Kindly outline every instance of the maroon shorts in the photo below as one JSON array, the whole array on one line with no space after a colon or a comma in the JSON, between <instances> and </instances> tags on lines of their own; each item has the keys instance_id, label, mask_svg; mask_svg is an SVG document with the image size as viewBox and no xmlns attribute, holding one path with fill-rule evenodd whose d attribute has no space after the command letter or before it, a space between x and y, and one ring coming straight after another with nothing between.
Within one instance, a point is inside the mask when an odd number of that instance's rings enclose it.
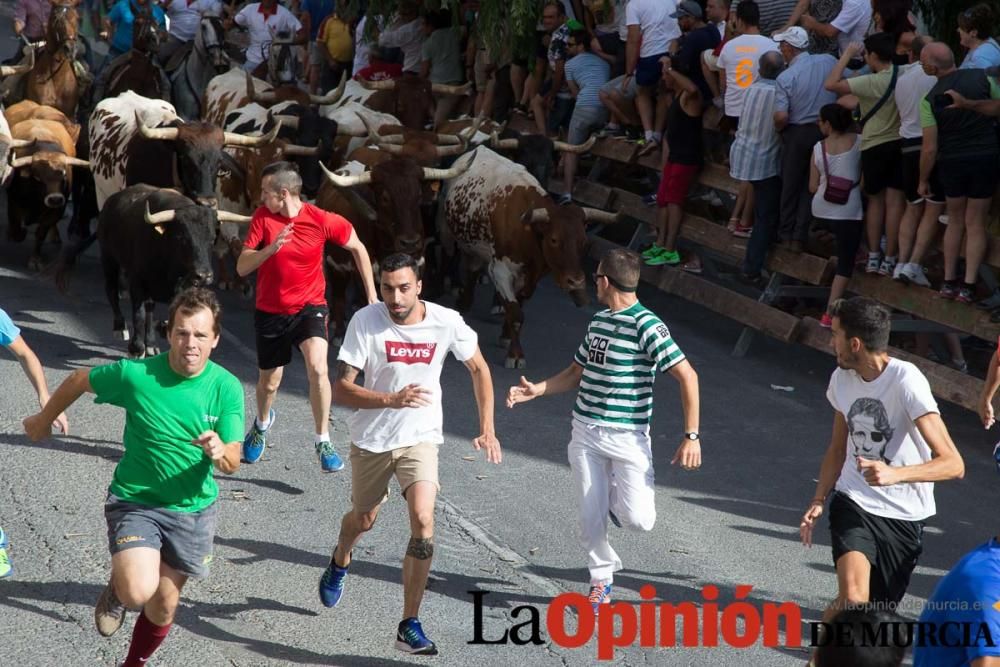
<instances>
[{"instance_id":1,"label":"maroon shorts","mask_svg":"<svg viewBox=\"0 0 1000 667\"><path fill-rule=\"evenodd\" d=\"M690 165L673 163L668 161L663 171L657 194L657 205L662 208L670 204L683 205L692 184L696 178L700 167L695 165Z\"/></svg>"}]
</instances>

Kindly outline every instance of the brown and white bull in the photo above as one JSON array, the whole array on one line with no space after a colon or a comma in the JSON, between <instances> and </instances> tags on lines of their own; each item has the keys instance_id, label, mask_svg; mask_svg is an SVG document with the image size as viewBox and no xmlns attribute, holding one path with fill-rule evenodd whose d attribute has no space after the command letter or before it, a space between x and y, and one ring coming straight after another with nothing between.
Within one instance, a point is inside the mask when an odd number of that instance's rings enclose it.
<instances>
[{"instance_id":1,"label":"brown and white bull","mask_svg":"<svg viewBox=\"0 0 1000 667\"><path fill-rule=\"evenodd\" d=\"M434 118L435 104L435 95L468 95L471 90L471 84L457 85L435 84L416 75L406 74L398 78L380 81L349 81L339 105L357 103L376 111L393 115L407 128L421 129Z\"/></svg>"},{"instance_id":2,"label":"brown and white bull","mask_svg":"<svg viewBox=\"0 0 1000 667\"><path fill-rule=\"evenodd\" d=\"M473 163L464 174L446 183L442 192L445 227L440 233L450 233L462 256L466 273L457 309L464 312L471 307L476 280L483 271L488 273L504 306L505 316L501 341L509 341L505 366L523 368L526 360L519 340L523 323L523 304L533 293L539 281L548 273L552 273L556 284L569 295L578 307L588 303L583 263L587 241L585 226L588 221L610 222L619 219L616 214L570 205L555 205L529 170L480 145L475 151Z\"/></svg>"},{"instance_id":3,"label":"brown and white bull","mask_svg":"<svg viewBox=\"0 0 1000 667\"><path fill-rule=\"evenodd\" d=\"M202 105L203 112L202 119L222 126L228 114L242 108L254 101L266 107L281 102L296 102L303 105L321 106L336 104L342 97L346 85L343 79L338 87L324 95L313 95L292 84L273 87L268 83L252 76L240 67L234 67L228 71L212 78L209 82L204 94Z\"/></svg>"}]
</instances>

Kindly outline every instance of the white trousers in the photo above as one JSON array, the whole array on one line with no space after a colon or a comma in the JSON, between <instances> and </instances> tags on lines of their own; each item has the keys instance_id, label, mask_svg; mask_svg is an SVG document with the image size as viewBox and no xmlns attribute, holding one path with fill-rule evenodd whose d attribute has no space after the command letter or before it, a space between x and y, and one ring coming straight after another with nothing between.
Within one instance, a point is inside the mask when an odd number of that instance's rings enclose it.
<instances>
[{"instance_id":1,"label":"white trousers","mask_svg":"<svg viewBox=\"0 0 1000 667\"><path fill-rule=\"evenodd\" d=\"M578 494L579 518L579 540L588 557L588 565L592 583L612 581L614 572L622 569L621 560L608 542L608 511L613 511L623 527L649 532L654 526L656 515L654 492L654 475L649 434L645 432L586 424L573 418L571 440L568 446L568 456Z\"/></svg>"}]
</instances>

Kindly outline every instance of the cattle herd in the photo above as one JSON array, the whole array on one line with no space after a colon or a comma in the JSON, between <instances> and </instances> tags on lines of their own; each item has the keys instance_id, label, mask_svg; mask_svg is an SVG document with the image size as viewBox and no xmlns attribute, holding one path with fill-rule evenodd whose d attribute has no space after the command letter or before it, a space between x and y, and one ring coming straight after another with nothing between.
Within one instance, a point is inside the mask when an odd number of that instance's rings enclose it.
<instances>
[{"instance_id":1,"label":"cattle herd","mask_svg":"<svg viewBox=\"0 0 1000 667\"><path fill-rule=\"evenodd\" d=\"M232 266L245 228L260 200L261 170L273 161L295 161L303 178L303 196L351 221L375 263L393 252L410 253L423 265L428 290L442 289L448 280L459 289L459 309L469 309L477 278L488 273L505 316L501 338L508 344L507 367L525 366L519 335L523 322L522 304L548 272L578 306L586 301L583 265L587 222L613 222L618 216L597 210L556 204L545 191L559 151L585 152L593 142L577 146L515 132L488 120L464 117L429 132L437 94L468 95L468 86L442 86L410 74L388 81L345 81L325 95L308 94L297 82L257 80L230 60L220 20L206 16L191 48L162 69L149 70L153 26L137 21L132 51L116 59L94 78L77 46L77 12L72 4L53 3L45 42L27 46L21 64L2 68L8 104L0 118L0 175L8 186L8 241L24 241L28 225L37 227L28 268L55 267L62 285L76 256L96 239L116 334L129 342L129 355L154 353L153 303L168 301L180 287L211 284L251 292ZM355 269L347 252L331 246L326 261L334 339L344 334ZM44 258L45 241L59 239L57 224L69 209L72 213L63 250ZM131 336L119 306L120 293L127 290L132 310Z\"/></svg>"}]
</instances>

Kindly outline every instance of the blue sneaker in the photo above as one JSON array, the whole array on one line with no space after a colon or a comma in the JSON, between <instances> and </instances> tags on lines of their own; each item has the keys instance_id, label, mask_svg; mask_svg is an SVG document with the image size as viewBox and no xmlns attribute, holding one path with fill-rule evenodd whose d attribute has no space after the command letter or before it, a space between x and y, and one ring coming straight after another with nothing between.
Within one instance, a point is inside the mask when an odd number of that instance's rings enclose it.
<instances>
[{"instance_id":1,"label":"blue sneaker","mask_svg":"<svg viewBox=\"0 0 1000 667\"><path fill-rule=\"evenodd\" d=\"M592 585L590 591L588 598L593 608L596 617L601 604L610 604L611 598L612 585L609 583L603 584Z\"/></svg>"},{"instance_id":2,"label":"blue sneaker","mask_svg":"<svg viewBox=\"0 0 1000 667\"><path fill-rule=\"evenodd\" d=\"M7 536L4 530L0 527L0 578L4 578L12 576L13 572L13 567L10 561L7 549L9 545Z\"/></svg>"},{"instance_id":3,"label":"blue sneaker","mask_svg":"<svg viewBox=\"0 0 1000 667\"><path fill-rule=\"evenodd\" d=\"M268 428L263 430L258 427L256 417L252 422L251 427L243 442L242 453L243 461L249 464L253 464L260 460L266 447L266 432L273 426L275 418L275 412L272 408L269 412L269 424Z\"/></svg>"},{"instance_id":4,"label":"blue sneaker","mask_svg":"<svg viewBox=\"0 0 1000 667\"><path fill-rule=\"evenodd\" d=\"M323 472L335 472L344 468L344 463L340 456L338 455L331 442L327 441L323 441L315 444L316 452L322 468Z\"/></svg>"},{"instance_id":5,"label":"blue sneaker","mask_svg":"<svg viewBox=\"0 0 1000 667\"><path fill-rule=\"evenodd\" d=\"M427 655L438 655L436 646L425 634L418 619L414 617L401 621L398 628L395 646L397 650L410 654Z\"/></svg>"},{"instance_id":6,"label":"blue sneaker","mask_svg":"<svg viewBox=\"0 0 1000 667\"><path fill-rule=\"evenodd\" d=\"M323 605L329 608L335 607L341 598L344 588L344 581L348 572L349 567L340 567L334 564L332 558L330 563L324 572L319 582L318 590L320 599Z\"/></svg>"}]
</instances>

